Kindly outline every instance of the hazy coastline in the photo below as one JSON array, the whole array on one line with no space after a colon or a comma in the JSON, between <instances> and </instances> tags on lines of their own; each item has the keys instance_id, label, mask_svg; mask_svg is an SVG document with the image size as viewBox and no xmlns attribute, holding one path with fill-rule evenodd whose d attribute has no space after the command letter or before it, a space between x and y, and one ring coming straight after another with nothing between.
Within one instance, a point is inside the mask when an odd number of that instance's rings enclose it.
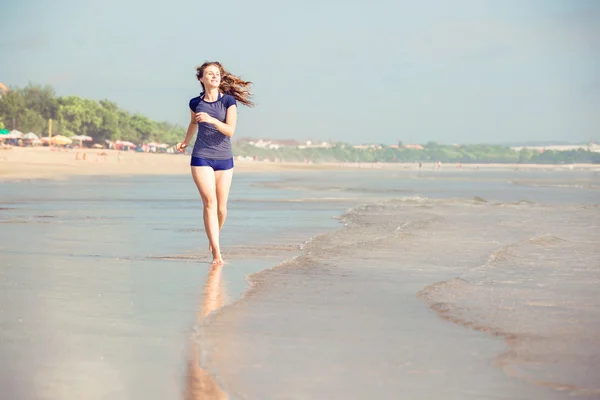
<instances>
[{"instance_id":1,"label":"hazy coastline","mask_svg":"<svg viewBox=\"0 0 600 400\"><path fill-rule=\"evenodd\" d=\"M59 179L63 179L73 176L125 176L189 174L189 156L168 154L144 153L99 149L76 149L64 150L57 148L52 149L47 147L33 148L14 147L8 150L0 150L0 180ZM483 164L461 164L459 169L456 164L445 164L438 170L433 163L423 163L420 170L417 163L317 163L279 162L236 160L236 172L302 171L383 169L390 170L430 171L491 170L581 170L600 171L600 166L595 164L499 164L495 163Z\"/></svg>"}]
</instances>

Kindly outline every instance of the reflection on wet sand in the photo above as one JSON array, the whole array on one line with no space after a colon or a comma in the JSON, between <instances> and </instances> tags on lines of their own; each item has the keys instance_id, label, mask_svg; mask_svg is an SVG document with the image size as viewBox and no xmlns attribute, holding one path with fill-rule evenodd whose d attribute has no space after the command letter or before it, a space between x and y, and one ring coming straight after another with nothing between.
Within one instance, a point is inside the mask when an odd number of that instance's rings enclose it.
<instances>
[{"instance_id":1,"label":"reflection on wet sand","mask_svg":"<svg viewBox=\"0 0 600 400\"><path fill-rule=\"evenodd\" d=\"M184 399L189 400L204 399L219 400L228 398L227 394L223 391L212 377L209 372L200 367L200 348L198 339L192 336L190 346L186 377ZM215 310L224 305L225 299L222 276L222 265L211 265L205 286L201 303L197 314L196 325L199 325L205 317Z\"/></svg>"}]
</instances>

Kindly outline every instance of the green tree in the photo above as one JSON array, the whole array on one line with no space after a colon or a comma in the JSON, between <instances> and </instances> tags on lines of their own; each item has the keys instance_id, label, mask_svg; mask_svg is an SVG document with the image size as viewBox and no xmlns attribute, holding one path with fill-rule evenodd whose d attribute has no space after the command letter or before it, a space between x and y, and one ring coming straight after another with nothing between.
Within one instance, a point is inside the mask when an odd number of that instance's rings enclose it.
<instances>
[{"instance_id":1,"label":"green tree","mask_svg":"<svg viewBox=\"0 0 600 400\"><path fill-rule=\"evenodd\" d=\"M20 91L12 90L2 96L0 100L0 115L10 128L11 129L23 129L21 125L23 121L26 108L24 99Z\"/></svg>"},{"instance_id":2,"label":"green tree","mask_svg":"<svg viewBox=\"0 0 600 400\"><path fill-rule=\"evenodd\" d=\"M51 118L56 119L57 117L59 106L54 89L50 86L47 85L43 87L40 85L35 85L30 83L20 91L24 99L26 108L34 111L39 114L43 119L47 120Z\"/></svg>"},{"instance_id":3,"label":"green tree","mask_svg":"<svg viewBox=\"0 0 600 400\"><path fill-rule=\"evenodd\" d=\"M76 96L67 96L59 99L59 105L58 118L62 131L61 133L68 136L77 135L88 135L94 137L95 131L100 125L102 121L97 112L98 104L88 99L83 99Z\"/></svg>"},{"instance_id":4,"label":"green tree","mask_svg":"<svg viewBox=\"0 0 600 400\"><path fill-rule=\"evenodd\" d=\"M22 89L14 88L0 99L0 119L12 129L42 133L47 130L48 118L53 120L53 134L59 133L68 136L79 134L89 135L97 142L102 143L106 140L127 140L137 143L151 140L165 143L174 144L182 139L185 132L184 128L165 122L158 123L145 116L138 114L133 115L125 110L119 108L117 104L108 100L95 101L74 96L57 97L53 88L49 86L42 86L31 83Z\"/></svg>"},{"instance_id":5,"label":"green tree","mask_svg":"<svg viewBox=\"0 0 600 400\"><path fill-rule=\"evenodd\" d=\"M39 134L43 132L47 125L46 120L38 113L35 110L27 109L21 114L21 122L19 126L22 132L33 132Z\"/></svg>"},{"instance_id":6,"label":"green tree","mask_svg":"<svg viewBox=\"0 0 600 400\"><path fill-rule=\"evenodd\" d=\"M130 122L131 126L134 130L136 135L136 141L141 142L147 142L152 137L158 138L157 124L153 121L144 116L139 114L132 115Z\"/></svg>"},{"instance_id":7,"label":"green tree","mask_svg":"<svg viewBox=\"0 0 600 400\"><path fill-rule=\"evenodd\" d=\"M99 126L96 127L93 133L94 139L98 142L103 142L106 140L116 140L120 134L119 113L119 109L116 103L106 100L100 100L96 111L98 116L101 120Z\"/></svg>"}]
</instances>

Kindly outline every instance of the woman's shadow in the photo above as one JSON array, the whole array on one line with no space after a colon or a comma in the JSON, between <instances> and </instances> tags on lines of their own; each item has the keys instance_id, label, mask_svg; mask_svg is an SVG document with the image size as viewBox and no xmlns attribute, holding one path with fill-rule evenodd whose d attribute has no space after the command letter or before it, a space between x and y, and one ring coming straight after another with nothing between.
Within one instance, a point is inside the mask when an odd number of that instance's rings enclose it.
<instances>
[{"instance_id":1,"label":"woman's shadow","mask_svg":"<svg viewBox=\"0 0 600 400\"><path fill-rule=\"evenodd\" d=\"M184 396L184 400L210 399L228 399L228 395L223 391L212 377L209 372L200 367L200 346L197 337L192 337L190 345L189 356L187 364L187 370ZM196 321L196 326L199 326L203 319L215 310L223 306L225 302L225 298L224 287L222 277L222 271L223 265L215 264L211 263Z\"/></svg>"}]
</instances>

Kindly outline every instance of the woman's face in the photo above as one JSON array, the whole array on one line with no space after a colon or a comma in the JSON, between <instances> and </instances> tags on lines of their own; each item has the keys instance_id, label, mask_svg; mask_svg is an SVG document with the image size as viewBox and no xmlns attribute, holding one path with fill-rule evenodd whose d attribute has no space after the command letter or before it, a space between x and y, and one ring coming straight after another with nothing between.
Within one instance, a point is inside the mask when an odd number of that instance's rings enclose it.
<instances>
[{"instance_id":1,"label":"woman's face","mask_svg":"<svg viewBox=\"0 0 600 400\"><path fill-rule=\"evenodd\" d=\"M205 68L203 72L203 76L200 78L200 82L202 82L206 89L206 90L219 87L221 80L221 76L219 68L215 65L210 65Z\"/></svg>"}]
</instances>

